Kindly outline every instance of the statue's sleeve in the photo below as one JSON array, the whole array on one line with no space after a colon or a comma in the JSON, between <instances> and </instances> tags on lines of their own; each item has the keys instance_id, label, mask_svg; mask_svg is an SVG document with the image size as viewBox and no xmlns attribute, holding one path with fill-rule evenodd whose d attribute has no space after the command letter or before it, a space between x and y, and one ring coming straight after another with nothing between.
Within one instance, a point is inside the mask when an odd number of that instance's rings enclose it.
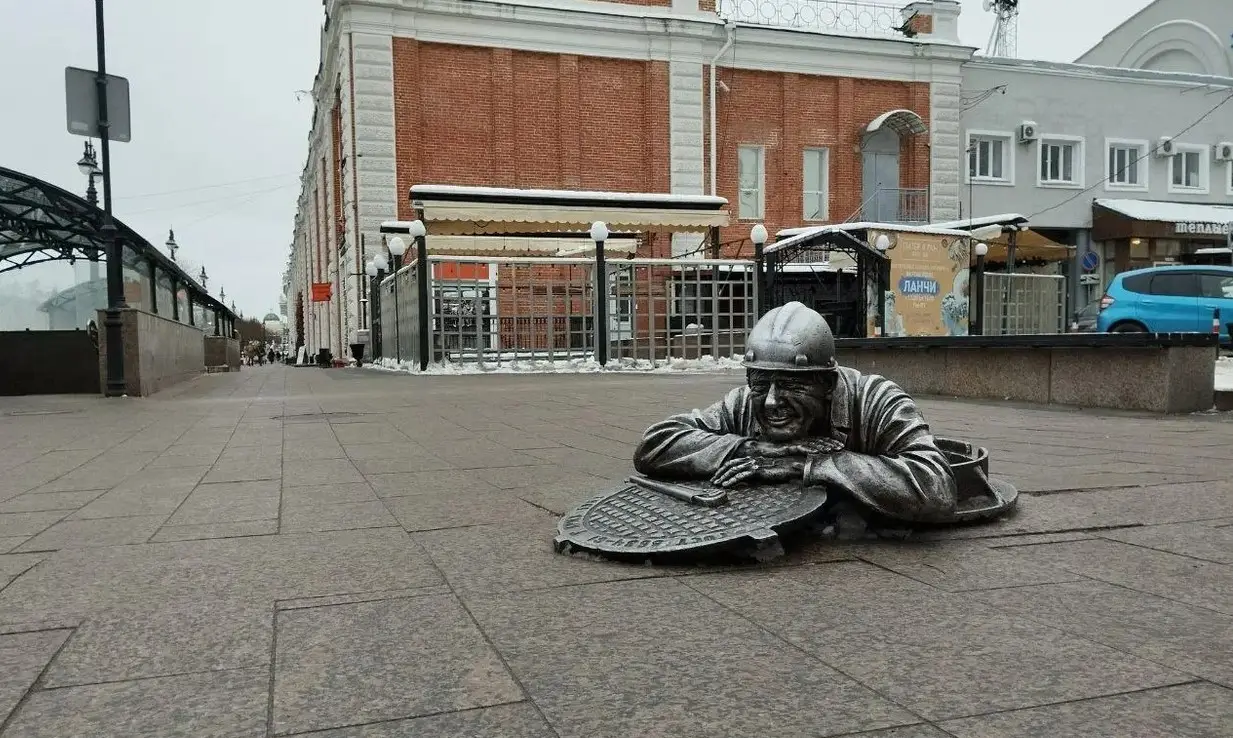
<instances>
[{"instance_id":1,"label":"statue's sleeve","mask_svg":"<svg viewBox=\"0 0 1233 738\"><path fill-rule=\"evenodd\" d=\"M896 384L882 377L867 376L858 381L853 418L854 425L847 449L831 454L811 458L805 467L806 482L844 491L878 512L897 519L913 522L941 522L951 519L957 504L957 492L955 480L944 455L936 445L930 430L912 399Z\"/></svg>"},{"instance_id":2,"label":"statue's sleeve","mask_svg":"<svg viewBox=\"0 0 1233 738\"><path fill-rule=\"evenodd\" d=\"M743 442L747 440L749 410L746 387L734 388L722 401L707 408L673 416L648 428L635 454L634 465L639 472L651 477L685 479L709 479Z\"/></svg>"}]
</instances>

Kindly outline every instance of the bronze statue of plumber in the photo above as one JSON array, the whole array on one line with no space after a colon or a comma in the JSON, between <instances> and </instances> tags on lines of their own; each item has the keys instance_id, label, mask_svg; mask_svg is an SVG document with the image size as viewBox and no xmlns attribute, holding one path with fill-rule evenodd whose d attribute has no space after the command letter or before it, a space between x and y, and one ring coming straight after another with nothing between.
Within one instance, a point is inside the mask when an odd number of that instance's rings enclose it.
<instances>
[{"instance_id":1,"label":"bronze statue of plumber","mask_svg":"<svg viewBox=\"0 0 1233 738\"><path fill-rule=\"evenodd\" d=\"M957 504L956 483L948 463L912 399L893 382L881 376L869 375L836 364L834 338L822 315L794 301L770 311L754 326L746 342L747 382L710 407L671 417L647 430L634 458L635 469L651 478L685 480L710 479L716 486L729 488L742 483L779 483L799 480L850 496L875 512L895 519L914 522L948 521L953 517Z\"/></svg>"},{"instance_id":2,"label":"bronze statue of plumber","mask_svg":"<svg viewBox=\"0 0 1233 738\"><path fill-rule=\"evenodd\" d=\"M988 477L988 452L967 443L935 437L911 397L890 379L837 365L833 334L821 315L796 301L770 311L755 324L746 341L746 382L706 409L675 415L648 428L634 455L635 475L625 485L583 503L560 521L557 551L581 550L614 555L652 556L658 554L697 553L752 544L752 549L782 553L777 534L805 523L817 523L838 509L855 509L864 520L894 527L963 523L997 517L1014 507L1018 492L1006 482Z\"/></svg>"}]
</instances>

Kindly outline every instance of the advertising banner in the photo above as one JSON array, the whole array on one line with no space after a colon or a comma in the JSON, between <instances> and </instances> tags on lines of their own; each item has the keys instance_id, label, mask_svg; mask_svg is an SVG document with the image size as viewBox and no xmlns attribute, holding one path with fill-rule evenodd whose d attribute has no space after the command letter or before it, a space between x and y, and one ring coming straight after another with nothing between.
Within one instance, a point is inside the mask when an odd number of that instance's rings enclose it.
<instances>
[{"instance_id":1,"label":"advertising banner","mask_svg":"<svg viewBox=\"0 0 1233 738\"><path fill-rule=\"evenodd\" d=\"M970 248L967 238L933 234L869 230L867 236L869 243L875 242L879 235L885 234L890 240L890 247L886 253L890 260L890 285L884 299L886 336L932 336L967 335L969 326L969 278ZM879 306L872 304L869 314L876 315ZM868 335L875 335L872 326Z\"/></svg>"}]
</instances>

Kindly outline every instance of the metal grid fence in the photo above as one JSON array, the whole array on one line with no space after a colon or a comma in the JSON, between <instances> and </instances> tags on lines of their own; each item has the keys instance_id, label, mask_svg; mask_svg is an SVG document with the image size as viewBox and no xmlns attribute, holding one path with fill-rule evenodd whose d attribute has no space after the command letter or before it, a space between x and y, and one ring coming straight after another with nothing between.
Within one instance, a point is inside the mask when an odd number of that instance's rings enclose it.
<instances>
[{"instance_id":1,"label":"metal grid fence","mask_svg":"<svg viewBox=\"0 0 1233 738\"><path fill-rule=\"evenodd\" d=\"M1065 331L1065 304L1066 282L1064 276L1054 275L986 273L984 289L983 335L1028 335L1061 333Z\"/></svg>"},{"instance_id":2,"label":"metal grid fence","mask_svg":"<svg viewBox=\"0 0 1233 738\"><path fill-rule=\"evenodd\" d=\"M696 359L704 356L727 357L744 352L744 338L756 319L753 263L741 260L623 259L606 263L607 289L601 292L593 258L530 257L430 256L429 342L432 362L504 364L510 362L558 362L596 358L600 332L596 330L596 299L607 294L609 361L663 363L676 359ZM382 283L381 331L385 357L418 361L419 319L417 293L418 266L412 263Z\"/></svg>"}]
</instances>

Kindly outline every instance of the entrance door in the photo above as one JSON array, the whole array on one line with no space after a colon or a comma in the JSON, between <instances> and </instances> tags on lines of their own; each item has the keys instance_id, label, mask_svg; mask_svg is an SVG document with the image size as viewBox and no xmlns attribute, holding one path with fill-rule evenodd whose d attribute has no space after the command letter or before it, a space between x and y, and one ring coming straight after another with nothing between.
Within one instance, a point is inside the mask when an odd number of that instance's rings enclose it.
<instances>
[{"instance_id":1,"label":"entrance door","mask_svg":"<svg viewBox=\"0 0 1233 738\"><path fill-rule=\"evenodd\" d=\"M863 197L864 207L861 220L893 223L900 221L899 204L899 156L900 142L897 134L892 131L883 129L865 139L862 155L863 169Z\"/></svg>"}]
</instances>

